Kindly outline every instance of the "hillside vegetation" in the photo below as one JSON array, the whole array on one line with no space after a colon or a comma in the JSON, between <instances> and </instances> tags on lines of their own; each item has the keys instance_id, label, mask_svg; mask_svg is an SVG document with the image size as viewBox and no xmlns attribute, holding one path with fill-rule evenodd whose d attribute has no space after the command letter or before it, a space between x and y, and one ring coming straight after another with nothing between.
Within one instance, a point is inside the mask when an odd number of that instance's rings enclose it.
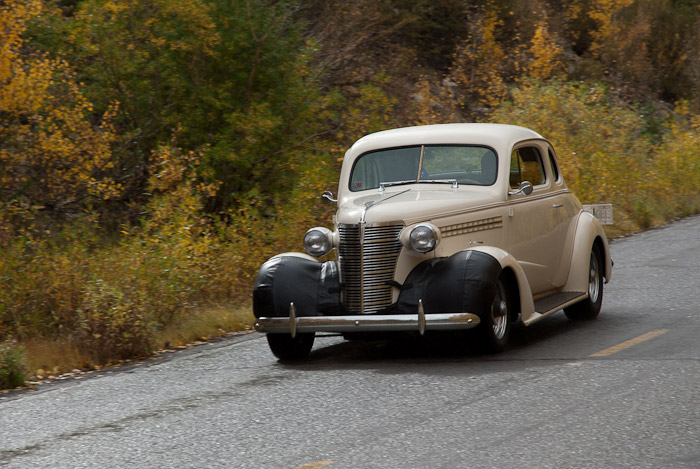
<instances>
[{"instance_id":1,"label":"hillside vegetation","mask_svg":"<svg viewBox=\"0 0 700 469\"><path fill-rule=\"evenodd\" d=\"M103 365L249 325L250 287L260 263L275 253L299 249L304 231L313 225L329 225L333 207L318 197L326 189L334 190L345 149L365 133L398 126L450 122L499 122L529 126L554 142L568 184L584 203L613 202L616 222L609 233L613 237L700 211L700 4L689 0L573 0L568 2L501 0L324 0L0 0L0 388L21 383L22 349L29 369L37 376Z\"/></svg>"}]
</instances>

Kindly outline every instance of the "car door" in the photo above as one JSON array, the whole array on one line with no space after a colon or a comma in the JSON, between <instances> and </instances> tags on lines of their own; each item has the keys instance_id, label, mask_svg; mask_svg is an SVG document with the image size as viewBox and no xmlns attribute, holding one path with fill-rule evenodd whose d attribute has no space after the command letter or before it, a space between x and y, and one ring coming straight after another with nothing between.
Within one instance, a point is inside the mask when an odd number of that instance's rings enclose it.
<instances>
[{"instance_id":1,"label":"car door","mask_svg":"<svg viewBox=\"0 0 700 469\"><path fill-rule=\"evenodd\" d=\"M562 247L557 250L559 254L558 263L558 269L554 279L554 286L557 287L563 286L567 281L571 262L571 258L573 250L573 244L576 228L576 217L581 209L580 203L566 186L557 162L554 150L550 144L547 148L547 159L549 164L545 164L549 173L553 188L553 195L555 195L554 204L557 214L555 231L556 239L555 244Z\"/></svg>"},{"instance_id":2,"label":"car door","mask_svg":"<svg viewBox=\"0 0 700 469\"><path fill-rule=\"evenodd\" d=\"M510 190L507 202L509 251L514 256L525 272L534 295L555 289L560 265L562 243L560 210L562 206L561 194L554 190L554 186L550 172L545 169L543 154L546 150L539 143L528 143L515 147L511 155ZM532 193L526 194L522 192L516 193L519 185L522 181L529 181L533 187Z\"/></svg>"}]
</instances>

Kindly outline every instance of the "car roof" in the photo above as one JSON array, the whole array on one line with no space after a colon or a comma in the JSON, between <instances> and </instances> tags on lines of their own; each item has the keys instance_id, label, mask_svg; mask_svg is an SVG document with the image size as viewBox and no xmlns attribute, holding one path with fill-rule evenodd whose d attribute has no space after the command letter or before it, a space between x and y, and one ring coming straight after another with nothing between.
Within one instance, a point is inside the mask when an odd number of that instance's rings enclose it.
<instances>
[{"instance_id":1,"label":"car roof","mask_svg":"<svg viewBox=\"0 0 700 469\"><path fill-rule=\"evenodd\" d=\"M470 144L490 146L499 152L509 152L513 145L520 141L543 138L540 134L524 127L504 124L470 123L453 123L406 127L382 131L367 135L356 141L346 154L346 159L353 159L359 155L375 149L425 144Z\"/></svg>"}]
</instances>

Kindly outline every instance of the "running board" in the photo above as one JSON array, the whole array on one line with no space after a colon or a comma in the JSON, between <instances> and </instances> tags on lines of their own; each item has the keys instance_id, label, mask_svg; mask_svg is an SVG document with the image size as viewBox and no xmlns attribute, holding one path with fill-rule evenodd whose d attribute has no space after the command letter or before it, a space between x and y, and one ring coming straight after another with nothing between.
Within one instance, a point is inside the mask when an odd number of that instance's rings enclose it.
<instances>
[{"instance_id":1,"label":"running board","mask_svg":"<svg viewBox=\"0 0 700 469\"><path fill-rule=\"evenodd\" d=\"M587 298L588 296L587 292L562 292L534 301L534 307L535 311L530 317L523 321L524 325L529 325L564 308L583 300Z\"/></svg>"}]
</instances>

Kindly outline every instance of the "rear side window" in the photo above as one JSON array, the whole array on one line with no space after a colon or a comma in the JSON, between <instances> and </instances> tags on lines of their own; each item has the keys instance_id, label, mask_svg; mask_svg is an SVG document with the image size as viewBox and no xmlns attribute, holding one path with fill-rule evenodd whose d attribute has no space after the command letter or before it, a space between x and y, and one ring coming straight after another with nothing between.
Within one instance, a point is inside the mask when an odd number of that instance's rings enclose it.
<instances>
[{"instance_id":1,"label":"rear side window","mask_svg":"<svg viewBox=\"0 0 700 469\"><path fill-rule=\"evenodd\" d=\"M560 179L560 174L556 159L551 149L549 149L548 152L554 180L557 181Z\"/></svg>"},{"instance_id":2,"label":"rear side window","mask_svg":"<svg viewBox=\"0 0 700 469\"><path fill-rule=\"evenodd\" d=\"M517 188L521 182L528 181L534 186L542 185L546 182L546 178L541 156L539 150L535 147L523 147L514 150L511 157L510 178L510 184L511 188Z\"/></svg>"}]
</instances>

